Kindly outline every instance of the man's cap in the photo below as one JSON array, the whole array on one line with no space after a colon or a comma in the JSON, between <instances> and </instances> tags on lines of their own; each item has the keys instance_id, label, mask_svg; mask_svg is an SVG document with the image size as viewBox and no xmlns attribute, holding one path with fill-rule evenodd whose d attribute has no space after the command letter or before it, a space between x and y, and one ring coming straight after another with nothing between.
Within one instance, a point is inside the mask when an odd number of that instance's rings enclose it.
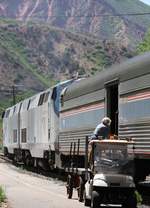
<instances>
[{"instance_id":1,"label":"man's cap","mask_svg":"<svg viewBox=\"0 0 150 208\"><path fill-rule=\"evenodd\" d=\"M111 123L111 119L109 117L105 117L102 119L102 123L108 125L112 124Z\"/></svg>"}]
</instances>

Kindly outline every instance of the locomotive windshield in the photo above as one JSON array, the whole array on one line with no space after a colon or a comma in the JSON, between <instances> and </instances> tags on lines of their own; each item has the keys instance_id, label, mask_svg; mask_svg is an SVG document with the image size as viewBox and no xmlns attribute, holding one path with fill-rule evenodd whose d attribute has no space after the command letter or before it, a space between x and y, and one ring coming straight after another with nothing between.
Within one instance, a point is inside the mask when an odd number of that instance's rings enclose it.
<instances>
[{"instance_id":1,"label":"locomotive windshield","mask_svg":"<svg viewBox=\"0 0 150 208\"><path fill-rule=\"evenodd\" d=\"M130 153L129 155L129 150L126 144L102 144L96 143L94 149L94 168L95 172L100 173L109 173L124 174L133 175L133 155L130 148Z\"/></svg>"}]
</instances>

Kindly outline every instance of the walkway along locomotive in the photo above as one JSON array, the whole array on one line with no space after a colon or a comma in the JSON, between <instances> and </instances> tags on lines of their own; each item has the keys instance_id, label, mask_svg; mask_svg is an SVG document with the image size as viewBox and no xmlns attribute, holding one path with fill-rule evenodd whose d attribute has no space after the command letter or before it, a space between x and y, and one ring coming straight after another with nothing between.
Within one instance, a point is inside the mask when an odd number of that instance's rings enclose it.
<instances>
[{"instance_id":1,"label":"walkway along locomotive","mask_svg":"<svg viewBox=\"0 0 150 208\"><path fill-rule=\"evenodd\" d=\"M77 82L73 82L63 85L59 85L40 93L17 104L6 110L3 119L4 147L4 153L12 157L16 160L21 160L30 165L36 165L43 161L52 167L56 167L61 169L65 169L70 166L83 168L85 161L85 137L91 135L95 127L105 115L109 116L112 121L111 130L111 134L116 134L120 138L131 138L135 142L134 149L135 160L136 176L136 181L143 180L150 172L150 81L150 52L143 55L138 56L123 63L105 70L90 78L80 80ZM59 108L59 103L62 106Z\"/></svg>"}]
</instances>

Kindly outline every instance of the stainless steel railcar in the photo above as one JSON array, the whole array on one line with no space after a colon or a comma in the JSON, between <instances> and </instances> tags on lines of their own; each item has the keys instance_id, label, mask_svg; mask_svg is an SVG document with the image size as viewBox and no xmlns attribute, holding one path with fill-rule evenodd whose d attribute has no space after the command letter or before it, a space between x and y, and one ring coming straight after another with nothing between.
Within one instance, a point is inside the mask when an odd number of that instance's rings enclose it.
<instances>
[{"instance_id":1,"label":"stainless steel railcar","mask_svg":"<svg viewBox=\"0 0 150 208\"><path fill-rule=\"evenodd\" d=\"M63 167L67 166L70 161L70 147L72 148L75 154L78 152L78 166L84 166L85 138L86 135L91 135L95 127L105 115L109 116L112 120L111 133L119 136L119 138L132 138L135 142L135 150L134 148L135 158L136 176L136 180L143 180L146 175L150 174L150 53L143 54L145 55L138 56L123 63L101 72L94 77L83 80L78 83L75 83L68 87L66 91L62 95L62 99L60 117L59 147ZM76 144L79 144L78 149ZM77 164L71 164L76 166Z\"/></svg>"}]
</instances>

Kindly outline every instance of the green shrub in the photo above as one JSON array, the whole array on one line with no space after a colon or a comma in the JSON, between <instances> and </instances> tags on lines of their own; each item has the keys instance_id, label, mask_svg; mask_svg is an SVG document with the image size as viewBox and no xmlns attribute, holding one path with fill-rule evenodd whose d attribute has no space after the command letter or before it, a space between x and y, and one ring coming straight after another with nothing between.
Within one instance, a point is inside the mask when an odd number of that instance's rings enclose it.
<instances>
[{"instance_id":1,"label":"green shrub","mask_svg":"<svg viewBox=\"0 0 150 208\"><path fill-rule=\"evenodd\" d=\"M137 191L135 191L135 195L137 200L138 205L142 205L141 204L143 200L141 194Z\"/></svg>"},{"instance_id":2,"label":"green shrub","mask_svg":"<svg viewBox=\"0 0 150 208\"><path fill-rule=\"evenodd\" d=\"M1 186L0 187L0 204L2 201L3 203L6 198L5 194Z\"/></svg>"}]
</instances>

